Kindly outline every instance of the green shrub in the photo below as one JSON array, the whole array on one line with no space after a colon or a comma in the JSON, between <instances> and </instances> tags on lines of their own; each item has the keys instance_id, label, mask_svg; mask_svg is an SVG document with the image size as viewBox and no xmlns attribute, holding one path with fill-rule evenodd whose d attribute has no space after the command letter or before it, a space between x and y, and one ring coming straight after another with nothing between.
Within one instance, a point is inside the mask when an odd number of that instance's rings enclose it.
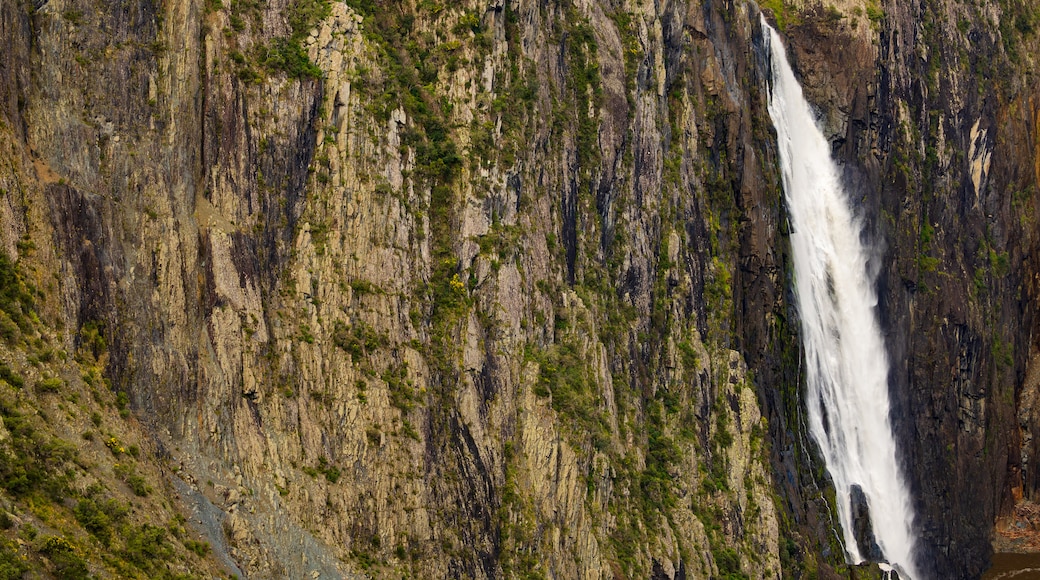
<instances>
[{"instance_id":1,"label":"green shrub","mask_svg":"<svg viewBox=\"0 0 1040 580\"><path fill-rule=\"evenodd\" d=\"M748 580L749 576L741 571L739 554L732 548L724 547L713 550L713 555L722 580Z\"/></svg>"},{"instance_id":2,"label":"green shrub","mask_svg":"<svg viewBox=\"0 0 1040 580\"><path fill-rule=\"evenodd\" d=\"M367 280L361 279L356 279L350 282L350 286L352 290L353 295L358 297L370 294L386 294L383 290L376 285Z\"/></svg>"},{"instance_id":3,"label":"green shrub","mask_svg":"<svg viewBox=\"0 0 1040 580\"><path fill-rule=\"evenodd\" d=\"M6 312L0 311L0 338L10 343L19 336L19 327L9 316Z\"/></svg>"},{"instance_id":4,"label":"green shrub","mask_svg":"<svg viewBox=\"0 0 1040 580\"><path fill-rule=\"evenodd\" d=\"M407 364L399 364L389 368L383 373L381 377L387 384L389 391L391 404L403 412L406 413L413 409L416 401L416 394L412 382L407 379Z\"/></svg>"},{"instance_id":5,"label":"green shrub","mask_svg":"<svg viewBox=\"0 0 1040 580\"><path fill-rule=\"evenodd\" d=\"M112 537L113 527L125 520L129 510L125 505L114 499L101 500L94 497L98 492L87 492L91 495L79 501L73 511L78 522L104 545L109 546Z\"/></svg>"},{"instance_id":6,"label":"green shrub","mask_svg":"<svg viewBox=\"0 0 1040 580\"><path fill-rule=\"evenodd\" d=\"M24 379L5 364L0 363L0 379L6 382L13 387L21 389L24 385Z\"/></svg>"},{"instance_id":7,"label":"green shrub","mask_svg":"<svg viewBox=\"0 0 1040 580\"><path fill-rule=\"evenodd\" d=\"M349 327L341 321L335 321L332 338L335 345L349 353L354 363L359 363L377 349L386 346L387 340L385 336L381 336L370 326L363 322L358 321Z\"/></svg>"},{"instance_id":8,"label":"green shrub","mask_svg":"<svg viewBox=\"0 0 1040 580\"><path fill-rule=\"evenodd\" d=\"M327 18L331 13L331 3L327 0L296 0L287 9L286 17L292 32L290 38L300 40L306 38L314 27L321 21Z\"/></svg>"},{"instance_id":9,"label":"green shrub","mask_svg":"<svg viewBox=\"0 0 1040 580\"><path fill-rule=\"evenodd\" d=\"M0 538L0 580L20 580L28 569L27 563L19 556L16 545Z\"/></svg>"},{"instance_id":10,"label":"green shrub","mask_svg":"<svg viewBox=\"0 0 1040 580\"><path fill-rule=\"evenodd\" d=\"M123 464L116 464L114 468L114 473L124 481L134 494L140 497L145 497L149 495L152 490L147 484L145 479L136 473L133 465Z\"/></svg>"},{"instance_id":11,"label":"green shrub","mask_svg":"<svg viewBox=\"0 0 1040 580\"><path fill-rule=\"evenodd\" d=\"M309 325L301 323L300 326L300 340L305 343L310 344L314 344L315 338L311 330Z\"/></svg>"},{"instance_id":12,"label":"green shrub","mask_svg":"<svg viewBox=\"0 0 1040 580\"><path fill-rule=\"evenodd\" d=\"M269 46L260 47L257 53L258 62L270 71L283 73L290 77L301 79L308 78L321 78L322 72L320 68L312 62L300 43L286 38L274 38Z\"/></svg>"},{"instance_id":13,"label":"green shrub","mask_svg":"<svg viewBox=\"0 0 1040 580\"><path fill-rule=\"evenodd\" d=\"M124 526L122 530L125 542L125 550L121 553L125 559L146 573L155 576L158 572L166 572L164 564L174 556L173 547L167 542L165 529L148 524L144 524L139 527L129 526Z\"/></svg>"},{"instance_id":14,"label":"green shrub","mask_svg":"<svg viewBox=\"0 0 1040 580\"><path fill-rule=\"evenodd\" d=\"M59 392L64 385L64 382L61 378L55 377L43 379L35 385L36 392L42 394Z\"/></svg>"},{"instance_id":15,"label":"green shrub","mask_svg":"<svg viewBox=\"0 0 1040 580\"><path fill-rule=\"evenodd\" d=\"M20 331L27 332L32 329L30 314L34 305L31 288L26 285L16 264L4 253L0 251L0 337L9 342L15 339Z\"/></svg>"},{"instance_id":16,"label":"green shrub","mask_svg":"<svg viewBox=\"0 0 1040 580\"><path fill-rule=\"evenodd\" d=\"M67 495L72 476L65 466L76 457L75 448L59 439L49 438L37 432L29 417L21 414L10 403L0 400L0 413L3 417L3 424L11 436L8 449L0 449L0 485L14 496L26 496L39 491L56 501Z\"/></svg>"},{"instance_id":17,"label":"green shrub","mask_svg":"<svg viewBox=\"0 0 1040 580\"><path fill-rule=\"evenodd\" d=\"M211 547L208 542L200 541L196 541L188 539L183 542L185 548L203 558L210 552Z\"/></svg>"},{"instance_id":18,"label":"green shrub","mask_svg":"<svg viewBox=\"0 0 1040 580\"><path fill-rule=\"evenodd\" d=\"M468 11L462 15L452 30L456 35L464 35L470 32L476 34L481 32L481 24L479 15L473 11Z\"/></svg>"},{"instance_id":19,"label":"green shrub","mask_svg":"<svg viewBox=\"0 0 1040 580\"><path fill-rule=\"evenodd\" d=\"M118 391L116 398L116 405L120 417L124 419L128 418L130 414L129 403L130 401L128 393L124 391Z\"/></svg>"},{"instance_id":20,"label":"green shrub","mask_svg":"<svg viewBox=\"0 0 1040 580\"><path fill-rule=\"evenodd\" d=\"M97 321L88 321L80 328L80 347L81 351L93 357L96 362L107 350L107 343L104 337L104 323Z\"/></svg>"},{"instance_id":21,"label":"green shrub","mask_svg":"<svg viewBox=\"0 0 1040 580\"><path fill-rule=\"evenodd\" d=\"M867 15L871 22L875 25L879 23L884 16L884 12L879 6L868 4L866 11Z\"/></svg>"},{"instance_id":22,"label":"green shrub","mask_svg":"<svg viewBox=\"0 0 1040 580\"><path fill-rule=\"evenodd\" d=\"M77 554L75 547L64 537L58 536L49 536L44 538L40 545L39 551L51 560L55 577L60 580L88 580L90 576L85 560Z\"/></svg>"},{"instance_id":23,"label":"green shrub","mask_svg":"<svg viewBox=\"0 0 1040 580\"><path fill-rule=\"evenodd\" d=\"M135 473L131 473L126 477L126 482L128 486L135 495L139 497L146 497L151 493L152 489L151 487L147 485L146 480L141 476Z\"/></svg>"},{"instance_id":24,"label":"green shrub","mask_svg":"<svg viewBox=\"0 0 1040 580\"><path fill-rule=\"evenodd\" d=\"M685 370L692 372L696 370L699 365L699 357L696 351L689 341L681 341L678 345L682 362Z\"/></svg>"},{"instance_id":25,"label":"green shrub","mask_svg":"<svg viewBox=\"0 0 1040 580\"><path fill-rule=\"evenodd\" d=\"M325 457L319 457L319 466L318 471L321 472L329 483L337 483L341 476L341 471L338 467L331 465Z\"/></svg>"}]
</instances>

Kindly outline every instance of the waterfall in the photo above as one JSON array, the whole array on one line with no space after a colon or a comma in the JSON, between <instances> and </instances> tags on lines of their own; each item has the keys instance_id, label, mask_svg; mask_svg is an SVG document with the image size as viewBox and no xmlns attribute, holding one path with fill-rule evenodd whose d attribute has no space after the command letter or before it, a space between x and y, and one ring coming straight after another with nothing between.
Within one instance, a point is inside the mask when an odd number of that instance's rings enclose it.
<instances>
[{"instance_id":1,"label":"waterfall","mask_svg":"<svg viewBox=\"0 0 1040 580\"><path fill-rule=\"evenodd\" d=\"M855 565L867 559L884 559L905 578L921 579L913 562L912 508L910 495L897 462L895 441L890 420L887 354L875 312L877 298L867 264L869 254L861 239L861 222L853 215L828 143L820 129L789 64L780 37L762 17L763 35L770 51L771 82L768 110L776 129L786 203L790 214L795 286L806 364L806 401L810 434L819 446L836 491L836 505L843 532L847 560ZM854 526L864 521L854 516L854 510L861 515L869 514L876 546L860 547Z\"/></svg>"}]
</instances>

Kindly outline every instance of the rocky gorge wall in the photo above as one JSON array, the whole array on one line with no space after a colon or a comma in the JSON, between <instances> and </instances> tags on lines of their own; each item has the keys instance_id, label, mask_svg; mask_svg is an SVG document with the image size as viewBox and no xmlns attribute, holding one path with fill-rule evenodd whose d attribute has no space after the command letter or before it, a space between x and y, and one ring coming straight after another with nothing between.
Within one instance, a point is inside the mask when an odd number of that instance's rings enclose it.
<instances>
[{"instance_id":1,"label":"rocky gorge wall","mask_svg":"<svg viewBox=\"0 0 1040 580\"><path fill-rule=\"evenodd\" d=\"M52 372L64 376L74 435L88 419L89 374L57 358L40 366L36 341L51 335L58 351L83 353L110 385L96 400L143 450L139 468L175 513L211 502L226 514L223 524L196 532L213 546L207 566L226 555L249 577L329 576L763 578L845 574L823 473L800 421L798 326L789 295L789 259L755 4L725 2L370 2L174 0L113 5L55 0L5 3L0 11L1 242L34 294L39 330L20 329L4 342L4 362L31 382ZM1032 14L1025 5L936 3L767 6L781 28L879 243L880 310L892 353L896 420L917 505L924 549L936 577L974 577L986 563L993 521L1035 490L1031 367L1036 185L1040 170ZM92 528L62 527L97 574L115 574ZM10 383L4 396L27 408L55 404ZM34 564L54 573L54 556L31 542L21 548ZM42 517L9 490L11 512L42 527ZM186 481L192 493L175 493L167 477ZM127 481L97 476L117 494ZM170 517L140 506L142 518Z\"/></svg>"}]
</instances>

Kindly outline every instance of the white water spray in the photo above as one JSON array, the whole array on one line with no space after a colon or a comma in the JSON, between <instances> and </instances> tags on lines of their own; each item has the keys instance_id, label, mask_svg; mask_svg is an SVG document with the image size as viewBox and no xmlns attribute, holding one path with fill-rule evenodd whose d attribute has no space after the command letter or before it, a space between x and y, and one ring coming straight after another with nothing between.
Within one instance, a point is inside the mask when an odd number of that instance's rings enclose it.
<instances>
[{"instance_id":1,"label":"white water spray","mask_svg":"<svg viewBox=\"0 0 1040 580\"><path fill-rule=\"evenodd\" d=\"M819 446L836 490L838 515L843 531L847 559L853 564L864 561L853 532L852 495L854 486L860 486L867 503L877 545L888 562L899 571L901 578L921 579L913 562L912 503L896 459L896 447L889 417L888 364L886 351L875 313L877 298L867 266L868 252L861 242L861 225L852 212L831 152L789 64L780 37L762 17L763 32L771 54L771 83L768 109L777 132L783 183L790 219L796 293L806 360L809 431Z\"/></svg>"}]
</instances>

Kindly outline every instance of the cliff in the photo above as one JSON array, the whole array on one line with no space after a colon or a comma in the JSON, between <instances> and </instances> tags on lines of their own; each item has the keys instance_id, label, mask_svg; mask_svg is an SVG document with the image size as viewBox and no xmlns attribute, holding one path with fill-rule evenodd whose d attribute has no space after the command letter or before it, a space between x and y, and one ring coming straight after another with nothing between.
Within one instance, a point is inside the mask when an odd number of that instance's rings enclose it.
<instances>
[{"instance_id":1,"label":"cliff","mask_svg":"<svg viewBox=\"0 0 1040 580\"><path fill-rule=\"evenodd\" d=\"M800 419L800 359L775 142L765 105L766 66L755 4L736 2L435 2L184 0L99 5L78 0L14 1L0 5L0 263L3 453L29 475L2 469L3 564L67 577L243 574L250 577L831 577L848 572L836 538L826 476ZM1010 1L983 6L935 1L823 6L770 3L765 13L780 26L878 245L879 308L891 351L897 429L917 508L924 557L936 577L975 577L986 565L993 522L1036 491L1035 236L1040 154L1035 8Z\"/></svg>"},{"instance_id":2,"label":"cliff","mask_svg":"<svg viewBox=\"0 0 1040 580\"><path fill-rule=\"evenodd\" d=\"M1032 329L1035 298L1033 254L1036 235L1037 147L1036 9L1026 4L1006 3L981 7L955 3L923 2L888 6L872 20L874 67L836 67L833 63L859 62L855 42L841 42L843 27L830 25L826 13L790 26L796 52L817 101L826 104L836 153L845 160L850 182L862 184L862 210L878 239L879 307L894 367L891 378L897 408L894 422L904 449L903 461L914 493L925 573L932 577L976 577L985 569L994 518L1009 513L1017 500L1035 497L1036 486L1033 443L1035 387L1026 370L1036 362Z\"/></svg>"}]
</instances>

